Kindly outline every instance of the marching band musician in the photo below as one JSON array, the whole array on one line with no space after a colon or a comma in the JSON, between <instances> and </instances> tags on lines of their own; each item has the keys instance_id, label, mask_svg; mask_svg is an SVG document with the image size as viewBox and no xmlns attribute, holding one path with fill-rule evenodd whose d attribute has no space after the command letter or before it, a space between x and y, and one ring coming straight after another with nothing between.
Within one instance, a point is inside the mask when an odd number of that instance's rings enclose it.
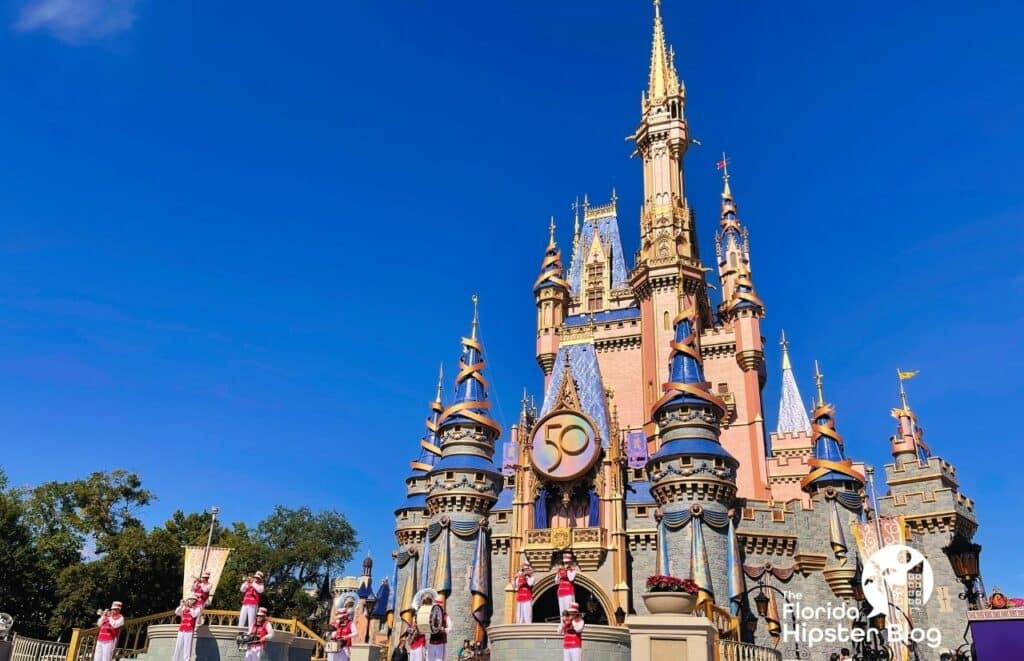
<instances>
[{"instance_id":1,"label":"marching band musician","mask_svg":"<svg viewBox=\"0 0 1024 661\"><path fill-rule=\"evenodd\" d=\"M572 552L563 552L562 566L557 573L557 595L559 611L564 613L575 601L575 589L574 582L578 571L574 562Z\"/></svg>"},{"instance_id":2,"label":"marching band musician","mask_svg":"<svg viewBox=\"0 0 1024 661\"><path fill-rule=\"evenodd\" d=\"M212 584L210 580L211 574L209 571L203 571L200 578L194 582L192 591L196 596L196 606L201 609L205 608L210 599L212 588Z\"/></svg>"},{"instance_id":3,"label":"marching band musician","mask_svg":"<svg viewBox=\"0 0 1024 661\"><path fill-rule=\"evenodd\" d=\"M419 630L414 619L412 623L408 625L408 631L406 632L409 636L408 657L408 661L426 661L426 633ZM430 597L424 597L424 602L430 602Z\"/></svg>"},{"instance_id":4,"label":"marching band musician","mask_svg":"<svg viewBox=\"0 0 1024 661\"><path fill-rule=\"evenodd\" d=\"M248 577L241 585L240 591L243 595L242 604L239 615L239 627L244 628L254 622L260 600L260 595L264 592L263 573L258 570L252 577Z\"/></svg>"},{"instance_id":5,"label":"marching band musician","mask_svg":"<svg viewBox=\"0 0 1024 661\"><path fill-rule=\"evenodd\" d=\"M447 637L452 628L452 621L445 608L445 596L442 594L437 597L436 603L443 609L443 625L440 631L429 635L426 659L428 661L445 661Z\"/></svg>"},{"instance_id":6,"label":"marching band musician","mask_svg":"<svg viewBox=\"0 0 1024 661\"><path fill-rule=\"evenodd\" d=\"M103 611L97 623L99 630L95 646L94 661L112 661L114 652L120 631L124 624L124 619L121 613L123 604L119 601L114 601L108 610Z\"/></svg>"},{"instance_id":7,"label":"marching band musician","mask_svg":"<svg viewBox=\"0 0 1024 661\"><path fill-rule=\"evenodd\" d=\"M192 594L180 603L174 614L181 618L175 644L172 661L189 661L192 653L192 641L196 624L202 609L198 604L200 594Z\"/></svg>"},{"instance_id":8,"label":"marching band musician","mask_svg":"<svg viewBox=\"0 0 1024 661\"><path fill-rule=\"evenodd\" d=\"M257 636L257 640L249 644L245 657L245 661L261 661L266 641L273 639L274 631L267 619L267 608L261 607L256 611L255 620L250 627L249 634Z\"/></svg>"},{"instance_id":9,"label":"marching band musician","mask_svg":"<svg viewBox=\"0 0 1024 661\"><path fill-rule=\"evenodd\" d=\"M326 661L349 661L350 657L352 640L356 635L356 631L351 621L349 612L346 608L336 614L335 621L334 630L331 634L331 640L339 642L340 647L339 651L330 653Z\"/></svg>"},{"instance_id":10,"label":"marching band musician","mask_svg":"<svg viewBox=\"0 0 1024 661\"><path fill-rule=\"evenodd\" d=\"M584 628L584 621L580 614L578 605L573 602L563 614L563 618L558 631L563 637L563 661L582 661L582 632Z\"/></svg>"},{"instance_id":11,"label":"marching band musician","mask_svg":"<svg viewBox=\"0 0 1024 661\"><path fill-rule=\"evenodd\" d=\"M521 624L532 623L532 613L533 589L534 579L532 567L529 562L523 562L520 568L516 581L516 623Z\"/></svg>"}]
</instances>

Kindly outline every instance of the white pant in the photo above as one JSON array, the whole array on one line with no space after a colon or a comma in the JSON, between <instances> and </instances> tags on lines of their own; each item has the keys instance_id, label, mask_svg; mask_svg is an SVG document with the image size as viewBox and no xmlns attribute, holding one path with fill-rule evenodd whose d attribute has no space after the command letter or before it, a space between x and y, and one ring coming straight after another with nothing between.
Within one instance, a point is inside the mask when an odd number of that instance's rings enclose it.
<instances>
[{"instance_id":1,"label":"white pant","mask_svg":"<svg viewBox=\"0 0 1024 661\"><path fill-rule=\"evenodd\" d=\"M558 600L559 618L563 615L575 601L575 595L559 595Z\"/></svg>"},{"instance_id":2,"label":"white pant","mask_svg":"<svg viewBox=\"0 0 1024 661\"><path fill-rule=\"evenodd\" d=\"M520 602L516 601L516 623L519 624L532 623L532 601L526 601Z\"/></svg>"},{"instance_id":3,"label":"white pant","mask_svg":"<svg viewBox=\"0 0 1024 661\"><path fill-rule=\"evenodd\" d=\"M116 641L97 641L95 645L94 661L112 661Z\"/></svg>"},{"instance_id":4,"label":"white pant","mask_svg":"<svg viewBox=\"0 0 1024 661\"><path fill-rule=\"evenodd\" d=\"M262 645L257 647L250 647L246 652L245 657L245 661L261 661L264 657L264 650Z\"/></svg>"},{"instance_id":5,"label":"white pant","mask_svg":"<svg viewBox=\"0 0 1024 661\"><path fill-rule=\"evenodd\" d=\"M572 649L564 649L563 654L563 661L582 661L583 657L581 648L574 648Z\"/></svg>"},{"instance_id":6,"label":"white pant","mask_svg":"<svg viewBox=\"0 0 1024 661\"><path fill-rule=\"evenodd\" d=\"M172 661L189 661L191 657L192 649L193 632L178 631Z\"/></svg>"},{"instance_id":7,"label":"white pant","mask_svg":"<svg viewBox=\"0 0 1024 661\"><path fill-rule=\"evenodd\" d=\"M254 623L257 610L257 605L249 604L243 604L239 614L239 628L248 629Z\"/></svg>"},{"instance_id":8,"label":"white pant","mask_svg":"<svg viewBox=\"0 0 1024 661\"><path fill-rule=\"evenodd\" d=\"M426 647L427 650L426 661L445 661L446 644L428 644Z\"/></svg>"},{"instance_id":9,"label":"white pant","mask_svg":"<svg viewBox=\"0 0 1024 661\"><path fill-rule=\"evenodd\" d=\"M409 661L426 661L426 646L418 648L414 649L410 648L408 649L409 657Z\"/></svg>"},{"instance_id":10,"label":"white pant","mask_svg":"<svg viewBox=\"0 0 1024 661\"><path fill-rule=\"evenodd\" d=\"M329 653L327 656L327 661L350 661L350 648L346 647L341 650L342 651Z\"/></svg>"}]
</instances>

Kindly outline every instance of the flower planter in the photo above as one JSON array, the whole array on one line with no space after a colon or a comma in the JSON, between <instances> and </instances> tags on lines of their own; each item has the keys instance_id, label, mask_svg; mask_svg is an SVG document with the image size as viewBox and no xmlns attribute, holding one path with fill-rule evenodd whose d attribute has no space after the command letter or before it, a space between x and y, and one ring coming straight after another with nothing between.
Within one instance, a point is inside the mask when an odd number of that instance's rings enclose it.
<instances>
[{"instance_id":1,"label":"flower planter","mask_svg":"<svg viewBox=\"0 0 1024 661\"><path fill-rule=\"evenodd\" d=\"M692 614L696 603L696 595L685 592L648 592L641 595L648 611L652 614Z\"/></svg>"}]
</instances>

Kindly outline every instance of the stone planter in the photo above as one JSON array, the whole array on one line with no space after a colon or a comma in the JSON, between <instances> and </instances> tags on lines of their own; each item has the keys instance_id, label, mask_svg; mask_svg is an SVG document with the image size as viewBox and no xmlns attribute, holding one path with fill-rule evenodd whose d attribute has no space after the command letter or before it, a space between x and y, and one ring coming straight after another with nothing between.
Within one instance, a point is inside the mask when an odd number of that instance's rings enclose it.
<instances>
[{"instance_id":1,"label":"stone planter","mask_svg":"<svg viewBox=\"0 0 1024 661\"><path fill-rule=\"evenodd\" d=\"M641 595L648 611L652 614L692 614L696 603L696 595L684 592L648 592Z\"/></svg>"}]
</instances>

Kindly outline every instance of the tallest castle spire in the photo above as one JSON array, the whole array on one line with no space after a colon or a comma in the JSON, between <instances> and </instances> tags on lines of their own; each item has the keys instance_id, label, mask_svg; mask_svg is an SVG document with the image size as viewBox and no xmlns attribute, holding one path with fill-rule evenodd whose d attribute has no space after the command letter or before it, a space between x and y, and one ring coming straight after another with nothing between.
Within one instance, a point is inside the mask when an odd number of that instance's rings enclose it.
<instances>
[{"instance_id":1,"label":"tallest castle spire","mask_svg":"<svg viewBox=\"0 0 1024 661\"><path fill-rule=\"evenodd\" d=\"M680 87L678 76L675 70L673 53L666 44L664 28L660 10L661 0L654 0L655 16L648 90L647 97L649 101L665 99L669 95L678 94Z\"/></svg>"}]
</instances>

